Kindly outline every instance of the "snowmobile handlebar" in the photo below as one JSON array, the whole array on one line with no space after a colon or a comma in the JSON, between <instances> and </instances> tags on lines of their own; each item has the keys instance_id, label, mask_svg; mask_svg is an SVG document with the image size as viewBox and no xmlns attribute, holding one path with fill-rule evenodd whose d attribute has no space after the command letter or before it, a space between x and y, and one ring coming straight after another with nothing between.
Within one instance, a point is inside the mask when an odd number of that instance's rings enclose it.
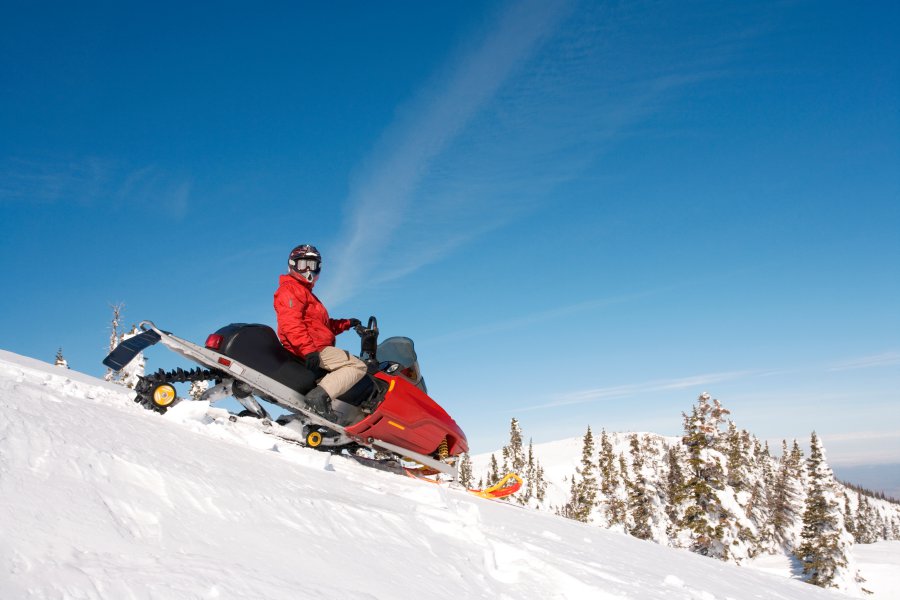
<instances>
[{"instance_id":1,"label":"snowmobile handlebar","mask_svg":"<svg viewBox=\"0 0 900 600\"><path fill-rule=\"evenodd\" d=\"M370 316L369 320L367 325L360 324L355 326L354 329L358 335L362 338L366 336L366 334L373 333L377 336L378 333L377 320L375 316Z\"/></svg>"},{"instance_id":2,"label":"snowmobile handlebar","mask_svg":"<svg viewBox=\"0 0 900 600\"><path fill-rule=\"evenodd\" d=\"M375 316L370 316L367 326L357 325L354 329L361 339L361 348L360 355L364 360L375 361L376 359L377 341L379 332L377 324L377 320Z\"/></svg>"}]
</instances>

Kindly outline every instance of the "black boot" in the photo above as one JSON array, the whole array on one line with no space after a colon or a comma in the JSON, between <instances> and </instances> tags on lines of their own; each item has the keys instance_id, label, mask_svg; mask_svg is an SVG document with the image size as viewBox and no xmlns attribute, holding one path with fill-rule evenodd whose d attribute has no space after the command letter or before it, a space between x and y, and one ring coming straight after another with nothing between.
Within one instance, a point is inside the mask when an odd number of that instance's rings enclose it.
<instances>
[{"instance_id":1,"label":"black boot","mask_svg":"<svg viewBox=\"0 0 900 600\"><path fill-rule=\"evenodd\" d=\"M333 420L333 413L331 409L331 398L325 390L319 386L317 386L305 395L305 400L307 405L311 411L329 420Z\"/></svg>"}]
</instances>

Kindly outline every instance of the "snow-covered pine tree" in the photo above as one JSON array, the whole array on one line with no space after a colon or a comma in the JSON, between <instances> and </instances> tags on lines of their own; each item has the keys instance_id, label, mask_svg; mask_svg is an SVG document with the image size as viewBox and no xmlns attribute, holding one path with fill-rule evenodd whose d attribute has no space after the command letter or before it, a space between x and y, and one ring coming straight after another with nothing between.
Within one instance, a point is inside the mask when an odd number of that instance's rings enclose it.
<instances>
[{"instance_id":1,"label":"snow-covered pine tree","mask_svg":"<svg viewBox=\"0 0 900 600\"><path fill-rule=\"evenodd\" d=\"M617 491L621 499L622 511L623 515L622 520L622 530L626 532L632 527L633 522L628 512L628 491L631 487L632 483L630 479L627 461L624 453L619 453L616 458L617 462L620 481L620 487Z\"/></svg>"},{"instance_id":2,"label":"snow-covered pine tree","mask_svg":"<svg viewBox=\"0 0 900 600\"><path fill-rule=\"evenodd\" d=\"M529 441L524 470L525 470L525 487L524 492L517 495L516 500L519 504L524 506L530 504L535 507L539 507L543 504L547 483L544 479L544 472L540 462L534 455L532 439L529 439Z\"/></svg>"},{"instance_id":3,"label":"snow-covered pine tree","mask_svg":"<svg viewBox=\"0 0 900 600\"><path fill-rule=\"evenodd\" d=\"M668 520L668 524L666 533L669 538L677 541L678 533L681 528L683 516L680 509L684 504L687 497L687 492L683 470L681 466L682 460L682 454L679 446L669 446L665 455L665 478L663 486L664 498L664 510Z\"/></svg>"},{"instance_id":4,"label":"snow-covered pine tree","mask_svg":"<svg viewBox=\"0 0 900 600\"><path fill-rule=\"evenodd\" d=\"M509 442L503 449L504 467L508 470L520 475L522 474L526 463L526 459L523 447L522 432L517 418L512 418L510 423Z\"/></svg>"},{"instance_id":5,"label":"snow-covered pine tree","mask_svg":"<svg viewBox=\"0 0 900 600\"><path fill-rule=\"evenodd\" d=\"M866 544L874 543L877 539L874 523L875 512L870 504L868 496L857 491L857 510L855 522L855 539L857 543Z\"/></svg>"},{"instance_id":6,"label":"snow-covered pine tree","mask_svg":"<svg viewBox=\"0 0 900 600\"><path fill-rule=\"evenodd\" d=\"M535 483L536 467L532 439L529 439L528 448L526 454L526 461L524 477L525 481L524 490L520 493L521 499L520 503L524 505L528 503L535 495Z\"/></svg>"},{"instance_id":7,"label":"snow-covered pine tree","mask_svg":"<svg viewBox=\"0 0 900 600\"><path fill-rule=\"evenodd\" d=\"M65 360L61 346L57 351L54 364L59 367L65 368L69 368L66 358Z\"/></svg>"},{"instance_id":8,"label":"snow-covered pine tree","mask_svg":"<svg viewBox=\"0 0 900 600\"><path fill-rule=\"evenodd\" d=\"M204 393L208 390L209 386L209 381L194 381L190 384L188 393L194 401L200 401Z\"/></svg>"},{"instance_id":9,"label":"snow-covered pine tree","mask_svg":"<svg viewBox=\"0 0 900 600\"><path fill-rule=\"evenodd\" d=\"M492 453L489 465L489 469L488 473L486 477L486 485L491 486L499 482L501 478L499 465L495 455Z\"/></svg>"},{"instance_id":10,"label":"snow-covered pine tree","mask_svg":"<svg viewBox=\"0 0 900 600\"><path fill-rule=\"evenodd\" d=\"M741 510L733 511L732 530L740 544L733 544L732 558L736 560L746 557L752 557L759 553L759 544L756 534L757 528L754 520L750 518L752 503L759 504L764 496L764 490L759 482L761 478L761 470L757 468L754 452L759 450L759 444L747 430L738 429L734 421L729 419L727 431L720 439L720 451L725 455L726 473L726 494L732 495Z\"/></svg>"},{"instance_id":11,"label":"snow-covered pine tree","mask_svg":"<svg viewBox=\"0 0 900 600\"><path fill-rule=\"evenodd\" d=\"M123 303L109 304L113 313L111 323L111 328L108 348L108 352L112 352L119 343L120 342L118 329L120 324L121 313L124 307ZM108 368L104 378L107 381L113 381L116 377L115 373L112 369Z\"/></svg>"},{"instance_id":12,"label":"snow-covered pine tree","mask_svg":"<svg viewBox=\"0 0 900 600\"><path fill-rule=\"evenodd\" d=\"M865 494L864 499L863 508L860 513L866 524L863 533L864 543L874 543L878 541L879 537L879 533L877 525L878 515L874 500L870 495Z\"/></svg>"},{"instance_id":13,"label":"snow-covered pine tree","mask_svg":"<svg viewBox=\"0 0 900 600\"><path fill-rule=\"evenodd\" d=\"M803 528L801 534L801 544L795 553L803 565L803 573L809 583L822 587L844 587L848 581L857 581L856 574L847 573L848 561L848 551L851 543L849 534L844 529L842 512L835 493L835 485L831 471L825 461L823 449L816 433L812 431L810 443L810 455L807 462L808 484L805 510L803 514Z\"/></svg>"},{"instance_id":14,"label":"snow-covered pine tree","mask_svg":"<svg viewBox=\"0 0 900 600\"><path fill-rule=\"evenodd\" d=\"M459 470L459 482L463 487L470 488L472 487L473 479L473 467L469 453L463 453L460 459Z\"/></svg>"},{"instance_id":15,"label":"snow-covered pine tree","mask_svg":"<svg viewBox=\"0 0 900 600\"><path fill-rule=\"evenodd\" d=\"M721 424L728 413L716 399L710 406L711 395L703 393L699 397L690 415L683 413L685 433L681 441L686 450L688 467L686 487L688 499L682 522L686 530L690 532L690 550L703 555L728 560L731 540L726 537L731 516L722 504L717 494L725 485L725 475L722 463L724 458L716 449Z\"/></svg>"},{"instance_id":16,"label":"snow-covered pine tree","mask_svg":"<svg viewBox=\"0 0 900 600\"><path fill-rule=\"evenodd\" d=\"M598 500L609 528L624 528L627 515L626 497L623 493L623 485L612 444L606 431L601 429L600 448L598 462L600 483Z\"/></svg>"},{"instance_id":17,"label":"snow-covered pine tree","mask_svg":"<svg viewBox=\"0 0 900 600\"><path fill-rule=\"evenodd\" d=\"M845 529L853 536L855 541L857 541L856 536L855 520L853 514L853 510L850 501L850 496L845 490L843 493L843 509Z\"/></svg>"},{"instance_id":18,"label":"snow-covered pine tree","mask_svg":"<svg viewBox=\"0 0 900 600\"><path fill-rule=\"evenodd\" d=\"M769 453L768 445L763 446L754 435L753 440L752 472L750 497L744 509L747 516L756 529L756 542L751 555L763 553L774 553L776 549L775 535L772 523L772 504L770 496L774 488L775 476L773 469L772 458Z\"/></svg>"},{"instance_id":19,"label":"snow-covered pine tree","mask_svg":"<svg viewBox=\"0 0 900 600\"><path fill-rule=\"evenodd\" d=\"M726 482L737 494L749 488L749 472L748 452L749 448L745 447L745 432L739 431L733 421L729 419L727 432L724 437L724 443L721 449L726 458L727 477Z\"/></svg>"},{"instance_id":20,"label":"snow-covered pine tree","mask_svg":"<svg viewBox=\"0 0 900 600\"><path fill-rule=\"evenodd\" d=\"M565 515L575 520L586 523L590 521L591 513L595 505L598 488L593 465L594 446L593 435L589 426L583 439L582 456L580 466L576 468L576 473L573 477L570 489L570 496L565 509Z\"/></svg>"},{"instance_id":21,"label":"snow-covered pine tree","mask_svg":"<svg viewBox=\"0 0 900 600\"><path fill-rule=\"evenodd\" d=\"M651 498L652 491L650 490L644 468L644 456L637 434L631 434L630 439L631 468L633 476L630 481L628 500L628 511L631 518L628 533L637 538L646 540L652 538L653 504Z\"/></svg>"},{"instance_id":22,"label":"snow-covered pine tree","mask_svg":"<svg viewBox=\"0 0 900 600\"><path fill-rule=\"evenodd\" d=\"M535 496L539 505L542 505L545 499L548 483L545 478L544 469L540 462L541 461L536 461L535 478Z\"/></svg>"},{"instance_id":23,"label":"snow-covered pine tree","mask_svg":"<svg viewBox=\"0 0 900 600\"><path fill-rule=\"evenodd\" d=\"M794 439L794 449L788 451L787 442L782 440L782 455L779 462L778 471L775 477L774 486L769 494L772 529L775 540L786 551L790 552L796 544L796 536L794 524L799 518L802 507L803 490L802 471L802 455L799 451L799 446Z\"/></svg>"}]
</instances>

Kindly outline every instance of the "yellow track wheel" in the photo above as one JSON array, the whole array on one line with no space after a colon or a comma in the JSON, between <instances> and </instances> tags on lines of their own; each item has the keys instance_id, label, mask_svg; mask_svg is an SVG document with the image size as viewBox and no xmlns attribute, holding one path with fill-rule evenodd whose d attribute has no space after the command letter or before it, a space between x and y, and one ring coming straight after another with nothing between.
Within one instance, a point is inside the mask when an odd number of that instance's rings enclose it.
<instances>
[{"instance_id":1,"label":"yellow track wheel","mask_svg":"<svg viewBox=\"0 0 900 600\"><path fill-rule=\"evenodd\" d=\"M314 448L318 447L322 443L323 439L322 434L318 431L312 431L306 435L306 441L308 446Z\"/></svg>"},{"instance_id":2,"label":"yellow track wheel","mask_svg":"<svg viewBox=\"0 0 900 600\"><path fill-rule=\"evenodd\" d=\"M175 388L169 384L161 384L154 388L152 395L152 399L154 404L159 407L166 407L172 404L176 400L177 396Z\"/></svg>"}]
</instances>

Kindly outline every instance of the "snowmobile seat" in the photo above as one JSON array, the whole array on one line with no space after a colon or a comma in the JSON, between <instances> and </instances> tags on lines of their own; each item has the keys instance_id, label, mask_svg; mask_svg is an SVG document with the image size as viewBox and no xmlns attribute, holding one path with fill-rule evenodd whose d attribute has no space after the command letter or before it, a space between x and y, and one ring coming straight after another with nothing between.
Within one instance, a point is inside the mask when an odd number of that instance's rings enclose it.
<instances>
[{"instance_id":1,"label":"snowmobile seat","mask_svg":"<svg viewBox=\"0 0 900 600\"><path fill-rule=\"evenodd\" d=\"M309 370L301 359L283 347L274 330L267 325L235 323L222 328L216 333L223 337L219 352L287 386L304 394L314 388L318 379L325 375L325 371L319 369L315 373ZM355 406L359 406L371 398L376 391L374 378L368 374L341 396L340 400Z\"/></svg>"},{"instance_id":2,"label":"snowmobile seat","mask_svg":"<svg viewBox=\"0 0 900 600\"><path fill-rule=\"evenodd\" d=\"M322 376L324 372L317 374L307 369L301 359L283 347L273 329L267 325L235 323L226 326L215 332L223 337L219 352L293 389L305 394L316 386L317 375Z\"/></svg>"}]
</instances>

